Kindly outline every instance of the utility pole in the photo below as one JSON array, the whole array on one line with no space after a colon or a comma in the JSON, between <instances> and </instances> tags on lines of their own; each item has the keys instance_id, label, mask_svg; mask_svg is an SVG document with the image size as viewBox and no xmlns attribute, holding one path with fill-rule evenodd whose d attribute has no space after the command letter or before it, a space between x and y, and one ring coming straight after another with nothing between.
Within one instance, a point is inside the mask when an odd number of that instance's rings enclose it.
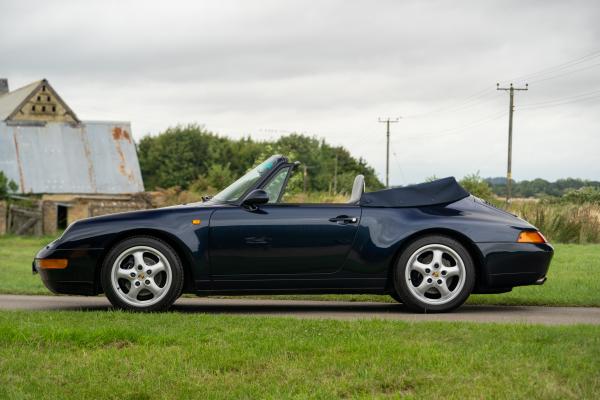
<instances>
[{"instance_id":1,"label":"utility pole","mask_svg":"<svg viewBox=\"0 0 600 400\"><path fill-rule=\"evenodd\" d=\"M399 120L399 118L391 119L388 117L387 119L383 119L379 118L378 122L382 123L386 123L386 140L387 138L386 147L386 188L389 188L389 159L390 137L390 123L397 123Z\"/></svg>"},{"instance_id":2,"label":"utility pole","mask_svg":"<svg viewBox=\"0 0 600 400\"><path fill-rule=\"evenodd\" d=\"M508 151L507 174L507 191L506 202L509 203L511 196L511 191L512 169L512 129L513 123L514 101L514 91L524 91L528 90L528 84L526 84L524 88L514 88L512 82L508 88L501 88L498 82L497 84L497 90L509 91L509 117L508 140Z\"/></svg>"}]
</instances>

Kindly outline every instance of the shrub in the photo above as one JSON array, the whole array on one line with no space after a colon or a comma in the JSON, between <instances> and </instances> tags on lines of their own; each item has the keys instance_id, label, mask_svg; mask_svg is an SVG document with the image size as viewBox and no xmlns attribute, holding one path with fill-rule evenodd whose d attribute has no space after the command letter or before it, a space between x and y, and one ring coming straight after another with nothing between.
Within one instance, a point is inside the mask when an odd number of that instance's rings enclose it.
<instances>
[{"instance_id":1,"label":"shrub","mask_svg":"<svg viewBox=\"0 0 600 400\"><path fill-rule=\"evenodd\" d=\"M487 201L492 201L494 197L492 190L488 182L483 179L479 174L479 172L468 175L463 178L459 183L468 191L473 195L481 198Z\"/></svg>"},{"instance_id":2,"label":"shrub","mask_svg":"<svg viewBox=\"0 0 600 400\"><path fill-rule=\"evenodd\" d=\"M13 180L9 180L6 176L1 170L0 172L0 199L3 199L7 197L10 193L14 193L18 190L18 186Z\"/></svg>"},{"instance_id":3,"label":"shrub","mask_svg":"<svg viewBox=\"0 0 600 400\"><path fill-rule=\"evenodd\" d=\"M564 202L576 204L583 204L587 203L596 204L600 204L600 189L595 187L587 186L579 189L570 190L560 199Z\"/></svg>"}]
</instances>

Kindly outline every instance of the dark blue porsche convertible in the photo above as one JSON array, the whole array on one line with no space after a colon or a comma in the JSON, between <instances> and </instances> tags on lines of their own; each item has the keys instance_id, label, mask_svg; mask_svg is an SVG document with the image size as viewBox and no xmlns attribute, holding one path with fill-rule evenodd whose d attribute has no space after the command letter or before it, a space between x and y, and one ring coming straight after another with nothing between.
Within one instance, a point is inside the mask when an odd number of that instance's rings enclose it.
<instances>
[{"instance_id":1,"label":"dark blue porsche convertible","mask_svg":"<svg viewBox=\"0 0 600 400\"><path fill-rule=\"evenodd\" d=\"M364 177L357 175L349 200L342 204L293 204L282 202L286 186L297 165L280 156L272 156L217 195L201 203L103 216L81 220L70 225L61 237L38 252L33 264L34 273L39 273L45 285L56 293L90 295L104 293L115 307L128 310L153 311L168 309L182 293L231 295L309 293L365 293L388 294L412 310L422 312L440 312L452 310L464 303L471 293L502 293L522 285L544 284L554 249L534 226L469 194L452 178L407 187L364 193Z\"/></svg>"}]
</instances>

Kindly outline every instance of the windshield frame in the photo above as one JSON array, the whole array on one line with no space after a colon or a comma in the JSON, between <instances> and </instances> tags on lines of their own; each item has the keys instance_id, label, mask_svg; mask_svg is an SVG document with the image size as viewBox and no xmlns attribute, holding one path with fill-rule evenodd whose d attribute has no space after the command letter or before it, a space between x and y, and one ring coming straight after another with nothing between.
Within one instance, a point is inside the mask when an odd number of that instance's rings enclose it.
<instances>
[{"instance_id":1,"label":"windshield frame","mask_svg":"<svg viewBox=\"0 0 600 400\"><path fill-rule=\"evenodd\" d=\"M273 174L280 170L281 165L288 164L287 159L280 155L274 155L261 162L260 164L249 170L246 173L222 190L209 200L209 202L224 204L233 204L238 205L242 203L244 198L252 191L263 186L270 179ZM256 170L262 165L269 161L272 161L272 167L261 176L252 184L235 200L227 200L218 198L217 196L239 182L249 174Z\"/></svg>"}]
</instances>

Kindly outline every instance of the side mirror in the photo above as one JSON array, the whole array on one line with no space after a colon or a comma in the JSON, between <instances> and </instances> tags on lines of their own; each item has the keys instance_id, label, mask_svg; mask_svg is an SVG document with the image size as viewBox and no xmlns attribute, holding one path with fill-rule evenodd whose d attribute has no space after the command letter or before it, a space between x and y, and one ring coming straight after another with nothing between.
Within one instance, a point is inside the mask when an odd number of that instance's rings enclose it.
<instances>
[{"instance_id":1,"label":"side mirror","mask_svg":"<svg viewBox=\"0 0 600 400\"><path fill-rule=\"evenodd\" d=\"M259 205L268 203L269 199L268 193L261 189L257 189L250 192L243 201L242 205L247 207L251 210L256 210Z\"/></svg>"}]
</instances>

